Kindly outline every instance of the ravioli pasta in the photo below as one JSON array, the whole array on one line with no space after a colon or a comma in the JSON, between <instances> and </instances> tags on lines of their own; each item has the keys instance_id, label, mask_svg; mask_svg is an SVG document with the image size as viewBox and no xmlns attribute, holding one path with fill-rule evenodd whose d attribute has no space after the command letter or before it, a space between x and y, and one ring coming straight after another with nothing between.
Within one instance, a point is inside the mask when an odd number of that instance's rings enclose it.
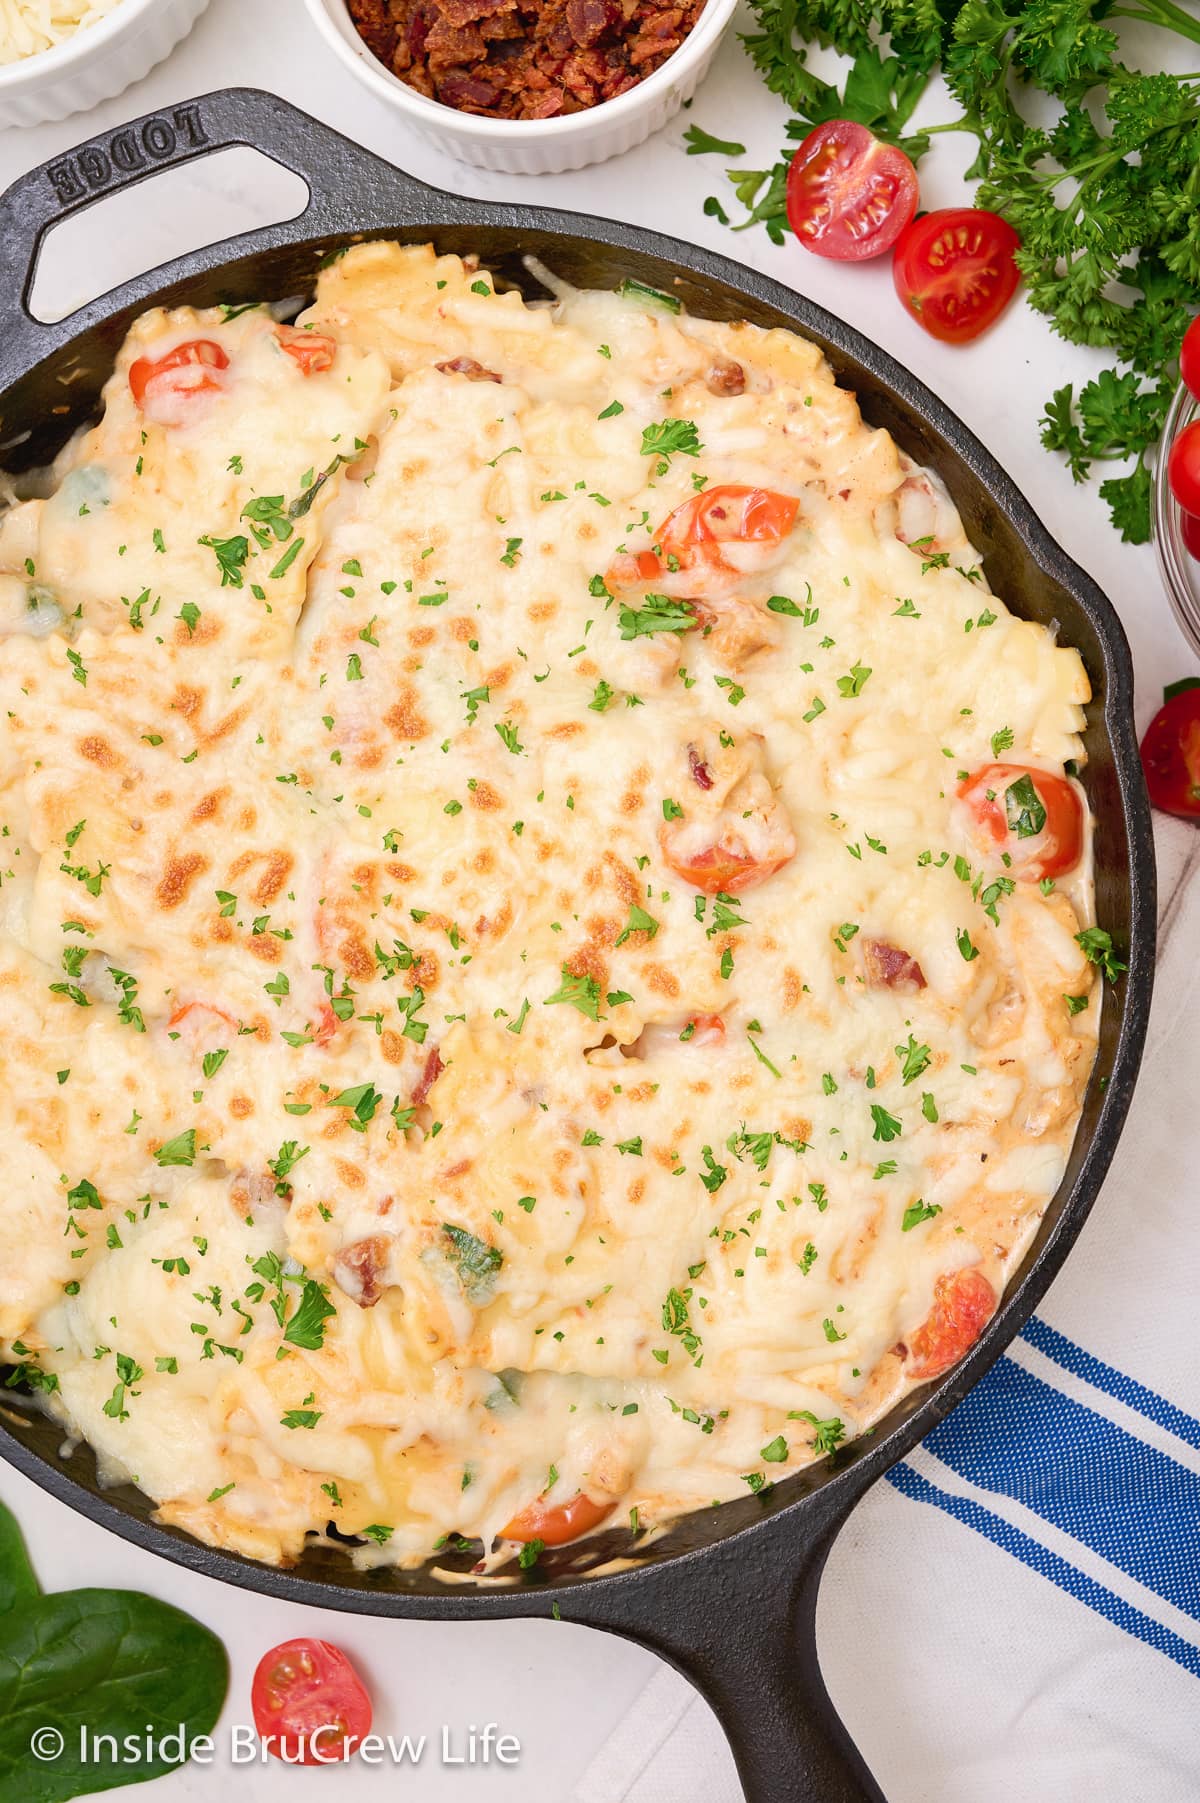
<instances>
[{"instance_id":1,"label":"ravioli pasta","mask_svg":"<svg viewBox=\"0 0 1200 1803\"><path fill-rule=\"evenodd\" d=\"M0 523L0 975L7 1077L0 1099L0 1344L43 1407L194 1536L279 1564L332 1523L366 1561L415 1562L460 1535L487 1569L600 1524L649 1530L680 1512L759 1489L863 1432L910 1386L944 1370L981 1329L1062 1177L1096 1043L1085 804L1074 778L1088 686L1079 656L993 595L944 491L862 418L813 345L790 333L690 318L646 294L574 292L532 304L459 259L376 242L335 262L294 327L264 309L148 312L120 351L98 424L73 439L41 495L13 502ZM1073 851L1055 824L1077 813Z\"/></svg>"}]
</instances>

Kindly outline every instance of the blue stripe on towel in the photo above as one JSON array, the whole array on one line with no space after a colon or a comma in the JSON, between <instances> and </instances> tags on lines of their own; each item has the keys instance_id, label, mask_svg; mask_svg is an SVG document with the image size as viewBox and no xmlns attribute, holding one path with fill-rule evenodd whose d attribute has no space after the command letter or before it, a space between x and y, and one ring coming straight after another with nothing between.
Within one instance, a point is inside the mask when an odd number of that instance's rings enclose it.
<instances>
[{"instance_id":1,"label":"blue stripe on towel","mask_svg":"<svg viewBox=\"0 0 1200 1803\"><path fill-rule=\"evenodd\" d=\"M887 1472L888 1481L906 1496L933 1505L967 1525L1130 1634L1163 1653L1193 1675L1200 1677L1200 1651L997 1515L968 1498L960 1498L928 1482L910 1465L903 1461Z\"/></svg>"},{"instance_id":2,"label":"blue stripe on towel","mask_svg":"<svg viewBox=\"0 0 1200 1803\"><path fill-rule=\"evenodd\" d=\"M1200 1476L1007 1359L1002 1358L925 1441L930 1451L968 1482L1021 1503L1192 1617L1200 1621Z\"/></svg>"},{"instance_id":3,"label":"blue stripe on towel","mask_svg":"<svg viewBox=\"0 0 1200 1803\"><path fill-rule=\"evenodd\" d=\"M1097 1358L1036 1316L1027 1323L1021 1337L1065 1369L1135 1410L1195 1448L1200 1448L1200 1422L1161 1396Z\"/></svg>"}]
</instances>

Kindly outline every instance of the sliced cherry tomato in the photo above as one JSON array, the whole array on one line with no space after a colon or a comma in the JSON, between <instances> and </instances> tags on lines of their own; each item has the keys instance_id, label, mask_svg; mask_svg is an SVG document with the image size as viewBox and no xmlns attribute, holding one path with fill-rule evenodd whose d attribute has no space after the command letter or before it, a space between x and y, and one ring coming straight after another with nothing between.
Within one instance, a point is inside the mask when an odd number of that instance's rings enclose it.
<instances>
[{"instance_id":1,"label":"sliced cherry tomato","mask_svg":"<svg viewBox=\"0 0 1200 1803\"><path fill-rule=\"evenodd\" d=\"M1185 427L1175 438L1170 448L1168 459L1168 478L1171 491L1181 507L1187 514L1200 514L1200 420L1196 420Z\"/></svg>"},{"instance_id":2,"label":"sliced cherry tomato","mask_svg":"<svg viewBox=\"0 0 1200 1803\"><path fill-rule=\"evenodd\" d=\"M543 1495L512 1518L502 1531L503 1538L526 1542L539 1540L546 1546L558 1546L573 1541L596 1527L608 1517L616 1506L615 1502L598 1502L581 1491L567 1501L551 1506Z\"/></svg>"},{"instance_id":3,"label":"sliced cherry tomato","mask_svg":"<svg viewBox=\"0 0 1200 1803\"><path fill-rule=\"evenodd\" d=\"M712 1046L724 1044L726 1032L723 1016L712 1014L701 1014L690 1017L687 1023L687 1041L695 1046Z\"/></svg>"},{"instance_id":4,"label":"sliced cherry tomato","mask_svg":"<svg viewBox=\"0 0 1200 1803\"><path fill-rule=\"evenodd\" d=\"M280 324L276 326L276 336L282 350L295 361L301 373L306 376L327 371L333 366L337 349L336 341L330 337Z\"/></svg>"},{"instance_id":5,"label":"sliced cherry tomato","mask_svg":"<svg viewBox=\"0 0 1200 1803\"><path fill-rule=\"evenodd\" d=\"M975 1342L995 1310L997 1298L993 1287L976 1267L968 1267L938 1278L935 1284L933 1305L927 1318L911 1337L909 1345L909 1373L919 1380L938 1376L956 1362Z\"/></svg>"},{"instance_id":6,"label":"sliced cherry tomato","mask_svg":"<svg viewBox=\"0 0 1200 1803\"><path fill-rule=\"evenodd\" d=\"M660 843L666 863L675 873L694 887L711 896L721 893L739 894L764 882L786 864L795 853L794 839L786 851L781 847L780 856L757 857L725 835L713 844L687 856L681 855L675 848L671 837L664 829L660 834Z\"/></svg>"},{"instance_id":7,"label":"sliced cherry tomato","mask_svg":"<svg viewBox=\"0 0 1200 1803\"><path fill-rule=\"evenodd\" d=\"M1181 516L1181 529L1184 545L1192 557L1200 560L1200 515L1183 512Z\"/></svg>"},{"instance_id":8,"label":"sliced cherry tomato","mask_svg":"<svg viewBox=\"0 0 1200 1803\"><path fill-rule=\"evenodd\" d=\"M1194 397L1200 400L1200 314L1192 320L1183 338L1180 355L1180 371L1182 379Z\"/></svg>"},{"instance_id":9,"label":"sliced cherry tomato","mask_svg":"<svg viewBox=\"0 0 1200 1803\"><path fill-rule=\"evenodd\" d=\"M918 208L918 182L913 164L903 152L880 142L861 124L836 119L817 126L803 141L793 157L787 178L786 203L788 220L802 245L819 255L836 260L863 260L883 254L891 248Z\"/></svg>"},{"instance_id":10,"label":"sliced cherry tomato","mask_svg":"<svg viewBox=\"0 0 1200 1803\"><path fill-rule=\"evenodd\" d=\"M216 393L224 386L220 374L229 367L229 358L220 345L212 340L197 339L183 342L158 359L140 357L129 368L129 384L135 404L158 424L179 424L186 416L188 404L196 395Z\"/></svg>"},{"instance_id":11,"label":"sliced cherry tomato","mask_svg":"<svg viewBox=\"0 0 1200 1803\"><path fill-rule=\"evenodd\" d=\"M897 243L893 265L895 288L902 302L929 334L943 342L962 343L978 337L998 319L1014 296L1021 277L1014 256L1022 241L1012 226L999 215L980 208L952 208L933 211L909 223Z\"/></svg>"},{"instance_id":12,"label":"sliced cherry tomato","mask_svg":"<svg viewBox=\"0 0 1200 1803\"><path fill-rule=\"evenodd\" d=\"M640 552L614 566L613 581L651 581L665 574L705 566L735 572L735 567L723 557L721 546L738 543L775 547L793 530L799 506L799 498L775 491L738 484L726 484L703 490L673 510L656 533L654 550Z\"/></svg>"},{"instance_id":13,"label":"sliced cherry tomato","mask_svg":"<svg viewBox=\"0 0 1200 1803\"><path fill-rule=\"evenodd\" d=\"M206 1024L195 1019L197 1015L213 1017L225 1023L237 1033L238 1021L223 1009L212 1003L201 1001L191 1001L178 1006L168 1020L168 1030L174 1030L191 1017L191 1025L196 1026Z\"/></svg>"},{"instance_id":14,"label":"sliced cherry tomato","mask_svg":"<svg viewBox=\"0 0 1200 1803\"><path fill-rule=\"evenodd\" d=\"M318 1023L314 1037L314 1044L327 1045L337 1033L340 1023L329 1001L322 1001L319 1008Z\"/></svg>"},{"instance_id":15,"label":"sliced cherry tomato","mask_svg":"<svg viewBox=\"0 0 1200 1803\"><path fill-rule=\"evenodd\" d=\"M1077 791L1067 779L1036 768L997 763L984 766L961 783L957 792L974 816L978 837L988 848L1008 853L1012 875L1034 882L1064 874L1078 863L1083 849L1083 811Z\"/></svg>"},{"instance_id":16,"label":"sliced cherry tomato","mask_svg":"<svg viewBox=\"0 0 1200 1803\"><path fill-rule=\"evenodd\" d=\"M261 1658L253 1677L251 1697L254 1720L260 1736L275 1755L292 1763L309 1765L336 1762L369 1733L373 1710L365 1687L346 1655L327 1641L301 1637L277 1645Z\"/></svg>"},{"instance_id":17,"label":"sliced cherry tomato","mask_svg":"<svg viewBox=\"0 0 1200 1803\"><path fill-rule=\"evenodd\" d=\"M1200 683L1171 694L1151 722L1141 743L1141 757L1151 803L1161 811L1184 818L1200 819Z\"/></svg>"}]
</instances>

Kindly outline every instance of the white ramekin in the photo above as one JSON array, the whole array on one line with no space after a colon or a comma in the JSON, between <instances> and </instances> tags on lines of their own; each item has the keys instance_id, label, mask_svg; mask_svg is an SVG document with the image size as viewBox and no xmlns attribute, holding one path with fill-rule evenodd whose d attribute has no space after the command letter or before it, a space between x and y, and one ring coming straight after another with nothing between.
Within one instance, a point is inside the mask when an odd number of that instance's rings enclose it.
<instances>
[{"instance_id":1,"label":"white ramekin","mask_svg":"<svg viewBox=\"0 0 1200 1803\"><path fill-rule=\"evenodd\" d=\"M112 13L51 49L0 68L0 126L25 126L59 120L112 98L143 77L185 37L210 0L122 0Z\"/></svg>"},{"instance_id":2,"label":"white ramekin","mask_svg":"<svg viewBox=\"0 0 1200 1803\"><path fill-rule=\"evenodd\" d=\"M736 0L709 0L695 28L662 67L628 92L588 110L564 117L531 121L491 119L475 116L427 99L390 72L367 48L351 21L345 0L307 0L309 12L329 47L372 91L391 104L408 127L427 142L478 167L502 173L541 174L577 169L628 151L663 126L693 94L706 72L735 11Z\"/></svg>"}]
</instances>

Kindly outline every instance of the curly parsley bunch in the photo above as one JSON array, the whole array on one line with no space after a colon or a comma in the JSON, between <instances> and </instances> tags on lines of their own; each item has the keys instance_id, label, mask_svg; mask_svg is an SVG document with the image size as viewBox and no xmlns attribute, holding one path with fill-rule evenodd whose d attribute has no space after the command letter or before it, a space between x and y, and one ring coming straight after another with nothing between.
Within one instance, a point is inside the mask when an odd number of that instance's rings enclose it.
<instances>
[{"instance_id":1,"label":"curly parsley bunch","mask_svg":"<svg viewBox=\"0 0 1200 1803\"><path fill-rule=\"evenodd\" d=\"M980 140L969 175L980 182L976 202L1007 217L1023 238L1018 258L1030 301L1065 340L1112 349L1117 363L1075 392L1069 383L1054 393L1042 419L1042 444L1065 455L1077 482L1098 462L1124 462L1128 467L1100 484L1116 527L1132 543L1149 537L1151 480L1145 456L1160 434L1176 381L1181 336L1200 305L1200 80L1163 72L1141 73L1122 63L1116 21L1139 20L1200 44L1200 17L1169 0L969 0L960 5L928 0L751 0L758 28L743 39L767 86L793 110L780 160L770 169L727 171L746 214L737 229L761 223L777 244L785 240L785 175L795 144L826 119L852 118L919 161L938 132L967 129ZM962 118L914 132L907 130L915 108L940 66ZM841 86L819 79L807 66L805 44L814 41L852 58ZM687 134L690 151L740 155L743 146L718 141L694 126ZM1057 115L1050 126L1034 125L1026 114L1044 109L1049 95ZM713 198L704 210L728 223L721 201Z\"/></svg>"}]
</instances>

